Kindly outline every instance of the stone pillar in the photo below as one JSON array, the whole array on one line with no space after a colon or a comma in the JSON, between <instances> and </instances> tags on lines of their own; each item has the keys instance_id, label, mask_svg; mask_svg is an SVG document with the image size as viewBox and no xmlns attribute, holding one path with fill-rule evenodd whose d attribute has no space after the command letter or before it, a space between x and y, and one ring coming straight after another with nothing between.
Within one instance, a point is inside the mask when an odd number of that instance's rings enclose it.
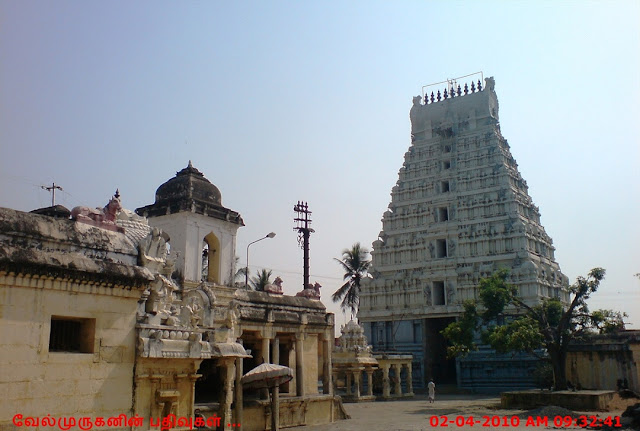
<instances>
[{"instance_id":1,"label":"stone pillar","mask_svg":"<svg viewBox=\"0 0 640 431\"><path fill-rule=\"evenodd\" d=\"M332 371L332 383L333 389L332 393L334 393L336 392L336 388L335 385L337 384L338 380L338 375L337 373Z\"/></svg>"},{"instance_id":2,"label":"stone pillar","mask_svg":"<svg viewBox=\"0 0 640 431\"><path fill-rule=\"evenodd\" d=\"M395 371L395 376L394 381L396 385L395 386L395 390L394 395L399 397L402 396L401 379L401 369L400 364L393 364L393 367Z\"/></svg>"},{"instance_id":3,"label":"stone pillar","mask_svg":"<svg viewBox=\"0 0 640 431\"><path fill-rule=\"evenodd\" d=\"M289 340L287 343L287 348L288 362L289 366L293 371L295 375L296 368L295 366L296 362L295 341ZM293 396L295 395L296 388L294 386L297 380L294 374L294 379L288 383L287 388L288 386L288 395Z\"/></svg>"},{"instance_id":4,"label":"stone pillar","mask_svg":"<svg viewBox=\"0 0 640 431\"><path fill-rule=\"evenodd\" d=\"M385 398L389 398L390 396L390 391L389 370L389 364L384 364L383 367L383 397Z\"/></svg>"},{"instance_id":5,"label":"stone pillar","mask_svg":"<svg viewBox=\"0 0 640 431\"><path fill-rule=\"evenodd\" d=\"M272 354L271 352L272 359L272 363L275 364L279 364L280 360L279 354L280 352L280 340L276 337L278 336L274 336L274 338L272 341Z\"/></svg>"},{"instance_id":6,"label":"stone pillar","mask_svg":"<svg viewBox=\"0 0 640 431\"><path fill-rule=\"evenodd\" d=\"M272 390L272 394L271 395L272 399L271 412L272 417L271 420L271 429L275 430L279 429L279 386L275 386ZM280 340L274 333L274 337L271 343L271 349L272 363L279 365L280 359Z\"/></svg>"},{"instance_id":7,"label":"stone pillar","mask_svg":"<svg viewBox=\"0 0 640 431\"><path fill-rule=\"evenodd\" d=\"M230 424L234 423L231 412L231 405L233 401L233 389L235 377L235 360L232 358L226 358L221 360L221 365L223 369L224 389L220 404L221 420L223 427L223 431L233 430Z\"/></svg>"},{"instance_id":8,"label":"stone pillar","mask_svg":"<svg viewBox=\"0 0 640 431\"><path fill-rule=\"evenodd\" d=\"M265 336L261 341L261 353L262 363L270 363L270 354L269 350L270 344L270 339ZM261 397L264 401L269 399L269 390L265 388L266 389L261 389Z\"/></svg>"},{"instance_id":9,"label":"stone pillar","mask_svg":"<svg viewBox=\"0 0 640 431\"><path fill-rule=\"evenodd\" d=\"M413 395L412 376L412 364L410 361L407 367L407 390L408 394Z\"/></svg>"},{"instance_id":10,"label":"stone pillar","mask_svg":"<svg viewBox=\"0 0 640 431\"><path fill-rule=\"evenodd\" d=\"M194 409L195 389L195 380L197 380L197 377L192 380L190 377L190 375L185 373L186 374L180 374L174 375L174 380L179 391L186 386L189 388L189 397L187 400L188 410L185 412L179 412L176 414L181 414L184 416L191 416Z\"/></svg>"},{"instance_id":11,"label":"stone pillar","mask_svg":"<svg viewBox=\"0 0 640 431\"><path fill-rule=\"evenodd\" d=\"M332 380L332 373L331 354L332 344L329 338L325 336L322 342L323 350L323 369L322 373L323 394L333 394L332 385L331 378Z\"/></svg>"},{"instance_id":12,"label":"stone pillar","mask_svg":"<svg viewBox=\"0 0 640 431\"><path fill-rule=\"evenodd\" d=\"M373 374L373 369L369 368L366 369L368 387L367 388L367 395L369 396L373 396L373 382L372 378Z\"/></svg>"},{"instance_id":13,"label":"stone pillar","mask_svg":"<svg viewBox=\"0 0 640 431\"><path fill-rule=\"evenodd\" d=\"M358 369L353 372L354 373L355 387L355 395L354 393L355 398L360 398L361 392L361 386L360 388L361 382L361 378L362 370Z\"/></svg>"},{"instance_id":14,"label":"stone pillar","mask_svg":"<svg viewBox=\"0 0 640 431\"><path fill-rule=\"evenodd\" d=\"M352 376L351 371L347 369L346 372L346 383L345 381L346 387L346 395L349 396L352 394Z\"/></svg>"},{"instance_id":15,"label":"stone pillar","mask_svg":"<svg viewBox=\"0 0 640 431\"><path fill-rule=\"evenodd\" d=\"M189 409L188 414L189 416L193 416L194 407L195 401L195 384L198 378L202 376L202 375L195 373L188 374L190 392L189 390Z\"/></svg>"},{"instance_id":16,"label":"stone pillar","mask_svg":"<svg viewBox=\"0 0 640 431\"><path fill-rule=\"evenodd\" d=\"M150 417L156 417L161 416L162 408L162 404L156 402L157 391L160 389L163 376L162 374L151 374L149 380L150 378L150 393L151 391L150 400L150 407L149 409L150 413Z\"/></svg>"},{"instance_id":17,"label":"stone pillar","mask_svg":"<svg viewBox=\"0 0 640 431\"><path fill-rule=\"evenodd\" d=\"M234 416L236 424L243 424L243 387L241 381L243 374L243 358L237 358L235 361L235 380L234 403Z\"/></svg>"},{"instance_id":18,"label":"stone pillar","mask_svg":"<svg viewBox=\"0 0 640 431\"><path fill-rule=\"evenodd\" d=\"M304 353L303 348L304 334L298 334L295 341L296 355L296 396L305 396L304 377Z\"/></svg>"},{"instance_id":19,"label":"stone pillar","mask_svg":"<svg viewBox=\"0 0 640 431\"><path fill-rule=\"evenodd\" d=\"M279 409L280 411L279 404L280 406L279 397L279 386L275 386L272 390L271 415L271 430L279 430Z\"/></svg>"},{"instance_id":20,"label":"stone pillar","mask_svg":"<svg viewBox=\"0 0 640 431\"><path fill-rule=\"evenodd\" d=\"M262 338L261 352L262 362L263 363L270 363L270 355L269 353L270 339L265 337L266 338Z\"/></svg>"}]
</instances>

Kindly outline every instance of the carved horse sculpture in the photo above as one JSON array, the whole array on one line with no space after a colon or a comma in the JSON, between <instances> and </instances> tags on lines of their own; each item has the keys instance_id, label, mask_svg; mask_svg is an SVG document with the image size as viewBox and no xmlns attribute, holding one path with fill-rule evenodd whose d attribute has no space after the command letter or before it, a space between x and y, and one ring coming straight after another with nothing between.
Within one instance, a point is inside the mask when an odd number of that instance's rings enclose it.
<instances>
[{"instance_id":1,"label":"carved horse sculpture","mask_svg":"<svg viewBox=\"0 0 640 431\"><path fill-rule=\"evenodd\" d=\"M95 208L95 209L83 206L74 207L71 213L71 217L73 220L116 231L122 231L122 229L116 226L115 221L118 213L122 208L119 191L117 189L116 192L107 205L103 209Z\"/></svg>"}]
</instances>

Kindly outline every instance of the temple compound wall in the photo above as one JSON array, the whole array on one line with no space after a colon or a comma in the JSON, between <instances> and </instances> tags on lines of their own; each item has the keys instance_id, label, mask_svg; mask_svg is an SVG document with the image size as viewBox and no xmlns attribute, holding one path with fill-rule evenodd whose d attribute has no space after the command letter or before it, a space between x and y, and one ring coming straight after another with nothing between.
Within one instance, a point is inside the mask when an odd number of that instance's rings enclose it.
<instances>
[{"instance_id":1,"label":"temple compound wall","mask_svg":"<svg viewBox=\"0 0 640 431\"><path fill-rule=\"evenodd\" d=\"M113 417L122 413L132 416L133 378L136 338L135 330L138 301L154 277L148 270L136 266L139 251L122 234L67 220L59 220L2 208L0 214L0 373L3 401L0 405L0 427L11 430L14 416L18 414L24 417L67 416Z\"/></svg>"},{"instance_id":2,"label":"temple compound wall","mask_svg":"<svg viewBox=\"0 0 640 431\"><path fill-rule=\"evenodd\" d=\"M495 390L531 386L536 362L531 356L514 361L481 351L457 362L446 358L446 344L440 332L461 314L463 301L476 298L478 281L503 267L510 270L509 282L517 286L519 295L529 305L537 304L545 298L557 297L566 302L568 281L555 261L553 243L540 221L540 213L528 193L526 181L521 177L507 141L501 134L494 78L462 85L450 80L444 91L415 97L410 113L411 127L411 145L406 153L397 184L392 188L389 209L384 213L379 238L373 242L371 280L365 281L360 297L359 318L375 350L394 350L414 354L413 375L415 388L423 388L431 376L438 383L453 383L475 390Z\"/></svg>"},{"instance_id":3,"label":"temple compound wall","mask_svg":"<svg viewBox=\"0 0 640 431\"><path fill-rule=\"evenodd\" d=\"M640 392L640 331L634 330L625 330L613 334L599 335L593 335L583 340L574 342L569 345L567 360L567 379L575 387L586 389L611 390L629 389L637 393Z\"/></svg>"},{"instance_id":4,"label":"temple compound wall","mask_svg":"<svg viewBox=\"0 0 640 431\"><path fill-rule=\"evenodd\" d=\"M279 287L273 286L265 293L225 286L235 272L235 237L242 220L239 214L222 206L220 191L190 164L157 189L155 203L138 209L137 214L122 208L118 191L103 209L73 208L70 220L0 208L0 374L0 387L4 402L0 407L0 429L10 430L44 421L74 421L70 429L190 429L199 416L211 430L268 430L271 412L265 393L242 388L242 374L265 362L286 365L293 370L294 380L284 385L280 413L280 426L328 423L345 417L339 397L334 397L331 382L331 346L333 342L333 317L316 297L284 297ZM55 207L56 216L65 212Z\"/></svg>"}]
</instances>

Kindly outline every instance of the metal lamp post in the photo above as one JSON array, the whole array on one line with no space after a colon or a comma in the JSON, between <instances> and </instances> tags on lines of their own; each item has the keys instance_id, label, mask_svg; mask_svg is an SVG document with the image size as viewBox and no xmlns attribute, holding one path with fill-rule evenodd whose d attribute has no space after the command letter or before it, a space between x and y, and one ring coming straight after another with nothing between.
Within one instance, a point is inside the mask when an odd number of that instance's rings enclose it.
<instances>
[{"instance_id":1,"label":"metal lamp post","mask_svg":"<svg viewBox=\"0 0 640 431\"><path fill-rule=\"evenodd\" d=\"M245 287L248 288L249 266L249 246L255 243L268 238L273 238L277 235L273 232L270 232L270 233L263 237L248 244L247 247L246 259L245 278Z\"/></svg>"}]
</instances>

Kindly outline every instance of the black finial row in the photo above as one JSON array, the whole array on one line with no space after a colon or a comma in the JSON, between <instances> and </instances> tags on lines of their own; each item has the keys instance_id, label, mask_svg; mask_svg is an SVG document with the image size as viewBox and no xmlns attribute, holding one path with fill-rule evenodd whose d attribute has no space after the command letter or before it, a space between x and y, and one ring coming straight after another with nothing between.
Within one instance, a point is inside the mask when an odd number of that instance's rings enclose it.
<instances>
[{"instance_id":1,"label":"black finial row","mask_svg":"<svg viewBox=\"0 0 640 431\"><path fill-rule=\"evenodd\" d=\"M483 90L482 84L480 80L477 81L477 87L475 82L471 82L470 88L467 83L464 84L464 88L463 90L459 84L457 87L448 88L444 89L442 94L439 89L437 93L431 92L431 94L426 94L424 100L424 105L431 103L439 102L446 99L451 98L458 97L469 94L469 90L472 93L479 92Z\"/></svg>"}]
</instances>

